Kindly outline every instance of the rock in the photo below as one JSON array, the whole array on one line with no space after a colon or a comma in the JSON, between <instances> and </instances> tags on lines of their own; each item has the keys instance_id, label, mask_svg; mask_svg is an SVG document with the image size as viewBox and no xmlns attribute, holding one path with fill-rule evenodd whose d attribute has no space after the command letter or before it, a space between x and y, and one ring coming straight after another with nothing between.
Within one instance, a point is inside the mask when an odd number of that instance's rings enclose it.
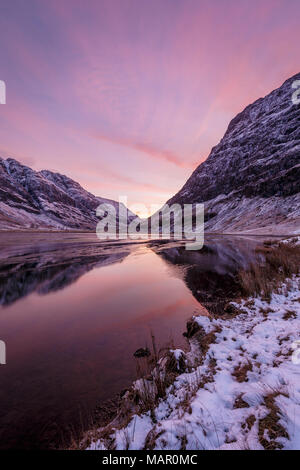
<instances>
[{"instance_id":1,"label":"rock","mask_svg":"<svg viewBox=\"0 0 300 470\"><path fill-rule=\"evenodd\" d=\"M140 348L138 349L137 349L133 355L134 355L134 357L140 358L145 357L149 357L151 353L150 352L148 348Z\"/></svg>"}]
</instances>

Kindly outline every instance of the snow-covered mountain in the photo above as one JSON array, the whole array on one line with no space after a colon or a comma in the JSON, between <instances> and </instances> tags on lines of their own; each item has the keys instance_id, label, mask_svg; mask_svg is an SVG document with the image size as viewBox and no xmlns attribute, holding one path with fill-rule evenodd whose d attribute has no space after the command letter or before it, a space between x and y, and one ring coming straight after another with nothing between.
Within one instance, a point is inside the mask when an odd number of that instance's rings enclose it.
<instances>
[{"instance_id":1,"label":"snow-covered mountain","mask_svg":"<svg viewBox=\"0 0 300 470\"><path fill-rule=\"evenodd\" d=\"M57 230L95 230L99 218L96 217L96 208L102 203L109 203L118 208L118 202L95 196L84 189L76 182L66 176L46 170L40 171L35 171L11 158L5 159L0 158L0 230L32 229ZM129 212L127 217L131 219L136 216Z\"/></svg>"},{"instance_id":2,"label":"snow-covered mountain","mask_svg":"<svg viewBox=\"0 0 300 470\"><path fill-rule=\"evenodd\" d=\"M248 232L264 234L283 234L300 233L300 105L292 103L292 95L295 90L291 87L295 80L300 80L300 73L289 79L279 88L248 106L231 121L225 134L218 145L214 147L206 161L198 166L181 190L169 200L167 204L180 203L204 203L205 209L206 230L213 232Z\"/></svg>"}]
</instances>

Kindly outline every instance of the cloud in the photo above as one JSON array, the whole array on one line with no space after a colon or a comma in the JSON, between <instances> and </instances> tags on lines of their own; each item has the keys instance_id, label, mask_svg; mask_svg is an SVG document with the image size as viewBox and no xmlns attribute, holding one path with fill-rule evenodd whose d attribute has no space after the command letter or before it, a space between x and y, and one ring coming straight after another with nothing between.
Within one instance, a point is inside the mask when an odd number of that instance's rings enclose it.
<instances>
[{"instance_id":1,"label":"cloud","mask_svg":"<svg viewBox=\"0 0 300 470\"><path fill-rule=\"evenodd\" d=\"M189 162L185 162L182 156L176 154L172 151L158 148L152 143L132 141L128 139L122 138L114 138L99 134L94 134L93 137L99 140L112 143L117 145L126 147L143 153L147 155L152 158L159 160L164 160L180 167L187 168L194 168L194 165Z\"/></svg>"},{"instance_id":2,"label":"cloud","mask_svg":"<svg viewBox=\"0 0 300 470\"><path fill-rule=\"evenodd\" d=\"M121 190L131 191L135 199L146 203L163 198L165 194L179 189L194 168L207 157L211 149L222 137L231 119L249 103L269 92L298 70L299 18L300 0L289 0L289 7L283 0L254 0L250 2L194 0L181 1L167 0L128 0L73 0L71 9L69 0L55 0L44 2L17 0L18 9L13 2L5 2L0 17L0 43L6 45L1 52L1 80L5 80L9 99L0 109L0 143L6 154L21 158L36 168L53 168L76 179L93 192L116 199Z\"/></svg>"}]
</instances>

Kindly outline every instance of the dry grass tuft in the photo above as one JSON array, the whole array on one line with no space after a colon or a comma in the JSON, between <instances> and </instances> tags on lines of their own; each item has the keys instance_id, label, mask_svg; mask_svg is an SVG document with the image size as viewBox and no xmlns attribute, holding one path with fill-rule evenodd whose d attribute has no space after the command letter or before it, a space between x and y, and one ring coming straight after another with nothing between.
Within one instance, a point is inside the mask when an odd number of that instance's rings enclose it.
<instances>
[{"instance_id":1,"label":"dry grass tuft","mask_svg":"<svg viewBox=\"0 0 300 470\"><path fill-rule=\"evenodd\" d=\"M245 423L242 424L242 428L246 430L246 431L250 431L255 423L256 419L254 415L252 414L246 418Z\"/></svg>"},{"instance_id":2,"label":"dry grass tuft","mask_svg":"<svg viewBox=\"0 0 300 470\"><path fill-rule=\"evenodd\" d=\"M273 392L265 397L264 402L269 412L266 417L259 420L258 426L259 430L258 431L259 441L263 447L267 450L273 450L282 449L283 445L278 442L278 438L285 438L289 439L289 436L286 430L280 423L281 416L280 415L280 410L275 401L276 398L279 394L279 392Z\"/></svg>"},{"instance_id":3,"label":"dry grass tuft","mask_svg":"<svg viewBox=\"0 0 300 470\"><path fill-rule=\"evenodd\" d=\"M284 320L295 319L297 318L297 314L293 311L289 310L287 310L284 315L283 318Z\"/></svg>"},{"instance_id":4,"label":"dry grass tuft","mask_svg":"<svg viewBox=\"0 0 300 470\"><path fill-rule=\"evenodd\" d=\"M298 274L300 269L300 246L293 244L284 244L283 243L273 246L260 248L256 251L264 258L262 262L253 264L246 270L239 272L238 277L238 281L243 295L248 297L253 296L261 296L268 300L271 298L272 292L277 291L286 278L291 278L294 274Z\"/></svg>"},{"instance_id":5,"label":"dry grass tuft","mask_svg":"<svg viewBox=\"0 0 300 470\"><path fill-rule=\"evenodd\" d=\"M251 362L249 361L245 362L247 363L241 364L240 364L234 368L234 370L232 374L233 377L235 377L236 381L240 383L247 382L248 382L248 380L247 376L248 372L253 370L253 366Z\"/></svg>"},{"instance_id":6,"label":"dry grass tuft","mask_svg":"<svg viewBox=\"0 0 300 470\"><path fill-rule=\"evenodd\" d=\"M234 409L244 408L248 408L250 407L249 404L244 401L242 397L243 395L244 394L240 394L236 399L233 406Z\"/></svg>"}]
</instances>

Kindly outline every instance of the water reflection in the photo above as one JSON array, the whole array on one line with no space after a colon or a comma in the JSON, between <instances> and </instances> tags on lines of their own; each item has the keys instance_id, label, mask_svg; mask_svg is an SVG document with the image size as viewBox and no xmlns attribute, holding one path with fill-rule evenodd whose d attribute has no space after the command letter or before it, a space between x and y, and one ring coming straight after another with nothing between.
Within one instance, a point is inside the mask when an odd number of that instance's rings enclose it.
<instances>
[{"instance_id":1,"label":"water reflection","mask_svg":"<svg viewBox=\"0 0 300 470\"><path fill-rule=\"evenodd\" d=\"M51 448L60 445L62 437L67 438L69 426L79 428L94 409L96 405L110 398L130 384L136 376L136 366L133 354L136 349L149 345L150 329L154 332L159 347L171 340L181 347L185 346L182 334L186 321L196 310L201 308L179 275L174 275L174 268L168 265L150 249L142 244L100 244L86 235L65 237L24 235L13 243L13 237L4 240L0 251L1 277L0 337L7 344L7 364L0 367L0 448Z\"/></svg>"},{"instance_id":2,"label":"water reflection","mask_svg":"<svg viewBox=\"0 0 300 470\"><path fill-rule=\"evenodd\" d=\"M3 259L0 263L0 304L4 306L9 305L35 291L42 295L57 291L64 288L78 280L82 275L93 269L122 261L131 252L121 247L115 247L109 251L105 248L101 246L87 252L86 247L75 247L71 245L67 247L53 249L53 247L48 247L48 251L21 254L19 249L19 255Z\"/></svg>"},{"instance_id":3,"label":"water reflection","mask_svg":"<svg viewBox=\"0 0 300 470\"><path fill-rule=\"evenodd\" d=\"M132 252L132 243L97 243L94 238L65 234L48 239L48 235L35 234L34 242L27 239L26 243L18 243L20 234L15 234L15 244L10 238L10 243L2 244L0 251L0 305L9 305L33 292L37 292L42 295L57 291L70 285L92 269L123 261ZM238 287L235 281L236 274L241 268L245 268L255 258L256 239L245 239L215 238L207 238L203 248L198 251L189 251L185 249L185 244L179 242L157 241L149 243L150 249L171 265L183 268L173 271L173 275L177 275L183 279L198 301L214 308L214 301L234 296Z\"/></svg>"},{"instance_id":4,"label":"water reflection","mask_svg":"<svg viewBox=\"0 0 300 470\"><path fill-rule=\"evenodd\" d=\"M168 242L155 242L148 244L152 249L168 263L175 266L180 266L184 269L177 270L178 275L182 277L196 299L212 313L216 313L221 314L224 310L224 305L231 299L235 298L239 292L239 286L236 278L238 271L246 267L257 258L255 249L259 240L248 238L211 237L206 239L204 246L200 251L192 251L186 250L184 244Z\"/></svg>"},{"instance_id":5,"label":"water reflection","mask_svg":"<svg viewBox=\"0 0 300 470\"><path fill-rule=\"evenodd\" d=\"M171 341L178 347L185 347L185 340L182 335L187 319L195 312L206 313L205 305L213 310L225 293L229 294L234 288L234 278L239 267L250 262L254 254L255 242L251 240L207 240L204 249L199 252L186 251L180 243L100 243L94 234L0 234L0 337L7 344L7 364L0 367L0 448L51 448L60 445L63 437L69 437L68 428L81 426L95 407L129 385L136 376L136 366L133 354L136 349L149 345L150 329L154 332L159 347Z\"/></svg>"}]
</instances>

